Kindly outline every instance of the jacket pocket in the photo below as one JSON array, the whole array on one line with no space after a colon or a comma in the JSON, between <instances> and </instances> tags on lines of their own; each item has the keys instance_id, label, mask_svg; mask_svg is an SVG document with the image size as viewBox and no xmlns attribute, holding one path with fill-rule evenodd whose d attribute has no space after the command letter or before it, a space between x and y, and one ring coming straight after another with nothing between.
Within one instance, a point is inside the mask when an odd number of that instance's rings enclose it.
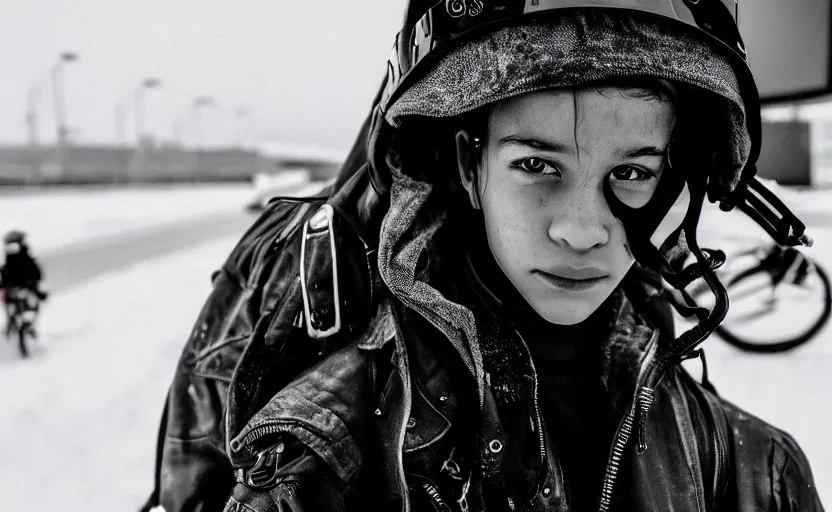
<instances>
[{"instance_id":1,"label":"jacket pocket","mask_svg":"<svg viewBox=\"0 0 832 512\"><path fill-rule=\"evenodd\" d=\"M403 446L403 452L408 453L429 447L443 437L450 429L451 423L427 398L418 385L413 385L413 399L410 416L407 421Z\"/></svg>"},{"instance_id":2,"label":"jacket pocket","mask_svg":"<svg viewBox=\"0 0 832 512\"><path fill-rule=\"evenodd\" d=\"M250 338L250 332L227 338L219 341L198 354L194 365L193 373L208 379L220 380L229 383L232 377L234 369L242 354Z\"/></svg>"},{"instance_id":3,"label":"jacket pocket","mask_svg":"<svg viewBox=\"0 0 832 512\"><path fill-rule=\"evenodd\" d=\"M233 370L252 331L252 322L247 310L249 295L224 267L214 279L214 287L195 323L183 353L182 362L183 366L206 378L230 381Z\"/></svg>"}]
</instances>

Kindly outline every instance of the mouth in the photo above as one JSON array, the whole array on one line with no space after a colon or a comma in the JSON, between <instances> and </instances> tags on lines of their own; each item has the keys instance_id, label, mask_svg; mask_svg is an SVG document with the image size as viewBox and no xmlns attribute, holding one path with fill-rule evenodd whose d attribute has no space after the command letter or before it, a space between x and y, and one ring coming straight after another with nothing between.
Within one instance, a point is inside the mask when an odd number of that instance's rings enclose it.
<instances>
[{"instance_id":1,"label":"mouth","mask_svg":"<svg viewBox=\"0 0 832 512\"><path fill-rule=\"evenodd\" d=\"M578 276L573 273L569 276L558 275L540 270L536 270L532 272L549 284L560 289L572 291L581 291L590 289L594 287L607 279L609 275L601 274L598 272L593 272L596 275Z\"/></svg>"}]
</instances>

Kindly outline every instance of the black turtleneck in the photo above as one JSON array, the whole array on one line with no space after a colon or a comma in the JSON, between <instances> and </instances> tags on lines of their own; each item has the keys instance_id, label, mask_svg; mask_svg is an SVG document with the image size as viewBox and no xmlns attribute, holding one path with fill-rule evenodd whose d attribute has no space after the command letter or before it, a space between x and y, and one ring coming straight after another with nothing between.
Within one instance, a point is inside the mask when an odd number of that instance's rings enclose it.
<instances>
[{"instance_id":1,"label":"black turtleneck","mask_svg":"<svg viewBox=\"0 0 832 512\"><path fill-rule=\"evenodd\" d=\"M601 345L609 334L614 313L612 305L614 299L609 300L584 322L573 326L562 326L548 323L532 309L506 277L494 260L486 243L470 243L467 261L469 275L481 297L497 315L508 318L522 337L531 352L539 382L539 401L549 439L552 444L563 472L568 498L573 511L596 510L604 472L616 426L610 398L601 378L602 370Z\"/></svg>"},{"instance_id":2,"label":"black turtleneck","mask_svg":"<svg viewBox=\"0 0 832 512\"><path fill-rule=\"evenodd\" d=\"M595 510L615 428L615 417L612 411L611 400L601 379L601 369L597 338L578 336L570 339L560 336L551 339L550 343L568 345L572 350L547 351L542 345L532 351L538 377L540 404L543 412L546 429L562 467L570 503L574 511Z\"/></svg>"}]
</instances>

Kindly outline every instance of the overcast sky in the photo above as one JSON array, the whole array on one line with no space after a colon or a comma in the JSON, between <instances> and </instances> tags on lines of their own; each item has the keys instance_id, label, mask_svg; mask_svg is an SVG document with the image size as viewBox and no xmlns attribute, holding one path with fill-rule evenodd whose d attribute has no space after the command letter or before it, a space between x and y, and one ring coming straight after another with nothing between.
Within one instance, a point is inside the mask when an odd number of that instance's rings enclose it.
<instances>
[{"instance_id":1,"label":"overcast sky","mask_svg":"<svg viewBox=\"0 0 832 512\"><path fill-rule=\"evenodd\" d=\"M117 135L117 103L127 104L126 138L134 140L133 97L137 85L144 77L157 77L163 84L146 94L146 129L157 137L173 139L179 121L186 141L192 134L191 106L194 96L207 95L216 99L216 109L201 109L202 139L209 143L233 142L236 122L246 143L277 142L346 150L360 125L386 69L386 62L403 14L405 0L62 0L1 0L0 5L0 61L0 141L26 141L27 133L25 118L27 95L32 87L41 87L38 109L41 141L55 140L54 108L50 70L61 51L76 51L81 59L64 67L65 93L69 126L76 130L76 139L86 142L115 142ZM248 119L235 121L233 113L240 108L248 109Z\"/></svg>"},{"instance_id":2,"label":"overcast sky","mask_svg":"<svg viewBox=\"0 0 832 512\"><path fill-rule=\"evenodd\" d=\"M386 70L386 61L403 14L404 0L0 0L0 141L27 141L26 100L31 89L41 90L37 108L41 141L55 140L54 106L50 70L62 51L77 52L81 59L63 67L68 121L78 142L116 142L118 134L117 105L125 105L125 139L134 141L134 92L140 80L150 77L161 79L161 88L146 93L146 130L158 138L173 139L178 125L185 142L193 142L195 121L191 107L194 97L206 95L216 99L216 108L200 110L200 140L210 144L233 143L238 136L247 144L279 143L347 150ZM787 91L805 81L815 89L827 80L829 0L802 0L783 9L783 0L746 0L742 9L743 31L762 92ZM240 109L248 110L248 119L235 120L234 112Z\"/></svg>"}]
</instances>

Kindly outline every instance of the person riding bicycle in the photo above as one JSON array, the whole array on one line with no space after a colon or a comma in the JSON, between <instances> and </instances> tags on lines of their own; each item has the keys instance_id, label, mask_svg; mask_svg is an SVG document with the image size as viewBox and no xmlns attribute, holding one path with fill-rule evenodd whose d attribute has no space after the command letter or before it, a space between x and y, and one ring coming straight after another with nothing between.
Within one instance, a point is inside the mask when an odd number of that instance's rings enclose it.
<instances>
[{"instance_id":1,"label":"person riding bicycle","mask_svg":"<svg viewBox=\"0 0 832 512\"><path fill-rule=\"evenodd\" d=\"M41 301L45 300L48 294L40 289L40 285L43 275L40 265L30 253L24 231L12 230L3 237L5 262L0 269L0 288L3 294L3 301L7 308L13 301L12 291L16 289L30 290Z\"/></svg>"},{"instance_id":2,"label":"person riding bicycle","mask_svg":"<svg viewBox=\"0 0 832 512\"><path fill-rule=\"evenodd\" d=\"M809 464L795 439L716 395L679 365L725 316L725 293L712 272L718 253L697 247L696 226L705 197L737 205L753 179L760 142L760 105L737 27L733 0L410 0L388 67L387 81L343 171L325 199L273 204L246 234L213 280L213 289L188 338L170 387L157 445L156 488L145 508L160 506L168 512L223 510L227 512L441 511L445 512L580 511L822 511ZM659 275L681 286L691 277L703 276L719 299L695 328L678 335L649 309L663 285ZM699 266L679 267L692 252Z\"/></svg>"}]
</instances>

